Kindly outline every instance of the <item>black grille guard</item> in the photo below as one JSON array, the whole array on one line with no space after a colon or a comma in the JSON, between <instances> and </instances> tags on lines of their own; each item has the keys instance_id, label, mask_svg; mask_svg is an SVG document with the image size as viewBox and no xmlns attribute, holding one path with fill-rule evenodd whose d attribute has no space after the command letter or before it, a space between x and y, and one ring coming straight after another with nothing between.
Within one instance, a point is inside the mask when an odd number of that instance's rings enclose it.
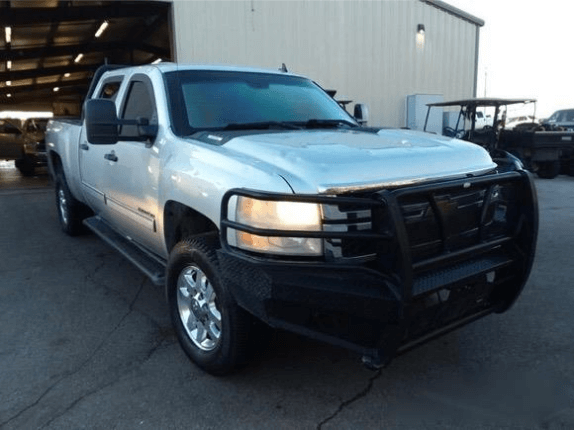
<instances>
[{"instance_id":1,"label":"black grille guard","mask_svg":"<svg viewBox=\"0 0 574 430\"><path fill-rule=\"evenodd\" d=\"M538 204L532 176L524 169L481 176L365 193L360 197L344 196L276 194L243 189L232 189L223 196L221 219L221 236L222 252L265 266L278 264L290 270L348 270L374 274L381 282L381 288L394 298L395 307L387 307L385 312L394 308L395 322L380 327L379 341L357 342L349 327L343 325L340 332L307 322L304 326L294 326L288 322L268 319L274 325L362 352L365 364L377 367L389 363L392 357L494 312L503 313L514 303L525 286L533 264L538 230ZM305 202L336 206L349 205L370 211L371 228L361 231L325 231L325 223L322 231L291 231L256 228L228 219L230 201L236 195L271 201ZM369 261L351 262L336 258L329 260L325 254L322 259L281 257L245 251L230 245L227 239L230 228L261 236L320 238L326 243L331 240L349 240L368 245L374 253ZM426 202L427 212L431 212L439 239L432 241L433 255L419 254L412 242L419 232L408 226L404 202L414 197L418 201ZM472 230L472 241L463 229L453 235L450 223L468 225L468 220L459 221L460 214L466 214L463 203L454 205L462 211L449 219L448 212L439 208L439 195L464 195L468 192L481 196L469 218L477 224ZM503 190L503 207L504 229L492 234L493 217L490 208L497 190ZM353 327L364 328L363 322L356 322ZM377 328L377 322L367 322Z\"/></svg>"},{"instance_id":2,"label":"black grille guard","mask_svg":"<svg viewBox=\"0 0 574 430\"><path fill-rule=\"evenodd\" d=\"M223 197L221 213L221 236L222 248L227 252L243 252L238 249L230 246L227 240L229 229L234 229L261 236L333 239L359 239L377 242L378 270L385 274L392 273L399 277L402 290L397 292L403 303L408 303L414 294L432 288L423 286L424 274L434 269L438 270L447 264L471 258L502 246L510 244L521 260L520 269L520 285L516 285L512 300L508 300L499 310L504 310L510 306L526 282L533 262L538 226L538 211L536 194L532 177L527 171L513 171L486 175L481 177L466 178L380 191L370 193L370 197L360 197L280 194L263 192L245 189L231 189ZM516 211L515 224L511 234L489 239L485 238L484 233L487 229L486 216L491 194L487 194L481 209L481 218L478 226L480 238L479 243L453 251L446 248L439 254L419 261L413 261L406 227L398 200L403 197L415 195L428 195L436 213L439 225L444 225L445 221L440 211L432 203L434 194L445 191L460 189L472 190L478 187L491 187L505 184L511 185L515 193ZM243 196L261 200L317 203L324 205L354 205L368 207L372 212L373 225L371 231L305 231L262 229L239 223L228 218L229 203L232 196ZM390 243L394 244L394 265L382 267L382 260L389 257L389 253L382 251ZM441 228L441 240L444 246L449 240L446 230ZM391 220L383 225L376 221L382 219ZM294 263L293 259L285 258L285 262Z\"/></svg>"}]
</instances>

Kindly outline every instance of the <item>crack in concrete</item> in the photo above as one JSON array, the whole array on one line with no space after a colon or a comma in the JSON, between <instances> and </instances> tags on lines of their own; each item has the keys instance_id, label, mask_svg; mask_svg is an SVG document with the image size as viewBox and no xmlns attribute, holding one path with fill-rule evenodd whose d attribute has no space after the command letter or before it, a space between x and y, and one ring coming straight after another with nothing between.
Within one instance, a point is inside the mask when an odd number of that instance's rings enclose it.
<instances>
[{"instance_id":1,"label":"crack in concrete","mask_svg":"<svg viewBox=\"0 0 574 430\"><path fill-rule=\"evenodd\" d=\"M96 267L91 270L89 270L83 266L79 259L75 259L75 260L85 273L84 280L85 283L89 282L96 283L105 290L114 294L118 294L118 291L108 287L104 284L97 283L94 277L107 263L105 260L106 254L98 254L97 257L101 258L101 262ZM142 315L153 323L157 328L161 328L159 324L153 317L146 313L139 310L135 310L141 315ZM140 290L136 295L136 296L140 293L143 286L147 279L147 277L144 277L141 285L140 286ZM131 307L134 304L130 305L130 311L134 311ZM121 258L118 260L121 262Z\"/></svg>"},{"instance_id":2,"label":"crack in concrete","mask_svg":"<svg viewBox=\"0 0 574 430\"><path fill-rule=\"evenodd\" d=\"M100 263L93 269L89 270L83 265L81 260L77 259L75 259L78 264L79 267L85 272L84 281L86 283L89 281L96 283L94 276L106 265L106 263L105 259L100 257L101 259Z\"/></svg>"},{"instance_id":3,"label":"crack in concrete","mask_svg":"<svg viewBox=\"0 0 574 430\"><path fill-rule=\"evenodd\" d=\"M321 430L325 424L337 417L345 408L357 401L367 396L371 391L373 386L376 379L380 377L382 373L380 368L371 378L370 376L367 386L362 390L354 396L349 399L342 402L334 413L329 416L319 423L316 428L317 430Z\"/></svg>"},{"instance_id":4,"label":"crack in concrete","mask_svg":"<svg viewBox=\"0 0 574 430\"><path fill-rule=\"evenodd\" d=\"M55 388L63 381L73 376L81 371L103 347L110 337L114 334L129 315L133 312L133 308L144 286L147 279L145 276L142 282L141 282L137 292L129 305L128 310L114 327L105 337L89 356L86 360L84 360L75 370L63 374L63 376L51 385L31 404L27 406L5 421L0 424L0 428L19 418L20 416L40 403L45 396L51 392Z\"/></svg>"},{"instance_id":5,"label":"crack in concrete","mask_svg":"<svg viewBox=\"0 0 574 430\"><path fill-rule=\"evenodd\" d=\"M53 422L67 414L70 411L78 404L85 399L105 389L114 385L124 379L121 375L111 381L94 389L83 394L72 402L66 409L59 414L53 417L48 421L38 428L40 429L49 427ZM166 337L162 337L146 354L143 358L138 364L139 368L148 361L149 361L155 352L159 350L163 343Z\"/></svg>"},{"instance_id":6,"label":"crack in concrete","mask_svg":"<svg viewBox=\"0 0 574 430\"><path fill-rule=\"evenodd\" d=\"M84 399L108 387L113 385L121 379L119 378L108 383L94 389L82 395L71 403L63 412L53 417L48 421L39 427L39 429L45 428L49 426L53 422L67 413L76 405Z\"/></svg>"}]
</instances>

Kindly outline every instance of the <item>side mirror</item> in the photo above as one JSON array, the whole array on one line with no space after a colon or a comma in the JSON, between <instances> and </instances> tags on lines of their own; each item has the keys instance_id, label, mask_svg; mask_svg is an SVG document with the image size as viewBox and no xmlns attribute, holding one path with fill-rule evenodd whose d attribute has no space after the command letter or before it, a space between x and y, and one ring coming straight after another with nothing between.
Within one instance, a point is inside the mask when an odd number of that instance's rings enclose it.
<instances>
[{"instance_id":1,"label":"side mirror","mask_svg":"<svg viewBox=\"0 0 574 430\"><path fill-rule=\"evenodd\" d=\"M88 142L95 144L114 144L118 142L118 123L115 104L113 101L104 99L89 99L85 105L85 118L87 137Z\"/></svg>"},{"instance_id":2,"label":"side mirror","mask_svg":"<svg viewBox=\"0 0 574 430\"><path fill-rule=\"evenodd\" d=\"M151 141L157 136L158 130L158 124L149 124L149 119L141 117L136 119L122 120L117 118L115 103L113 101L105 99L91 99L86 102L84 111L85 115L87 138L88 142L92 144L116 144L119 140L119 126L135 126L134 135L122 137L122 140L141 141Z\"/></svg>"},{"instance_id":3,"label":"side mirror","mask_svg":"<svg viewBox=\"0 0 574 430\"><path fill-rule=\"evenodd\" d=\"M154 140L158 133L159 128L157 124L150 124L149 118L137 117L136 122L138 129L138 136L146 140Z\"/></svg>"},{"instance_id":4,"label":"side mirror","mask_svg":"<svg viewBox=\"0 0 574 430\"><path fill-rule=\"evenodd\" d=\"M362 125L366 125L368 121L369 114L367 105L358 103L354 105L354 115L353 115L358 122Z\"/></svg>"}]
</instances>

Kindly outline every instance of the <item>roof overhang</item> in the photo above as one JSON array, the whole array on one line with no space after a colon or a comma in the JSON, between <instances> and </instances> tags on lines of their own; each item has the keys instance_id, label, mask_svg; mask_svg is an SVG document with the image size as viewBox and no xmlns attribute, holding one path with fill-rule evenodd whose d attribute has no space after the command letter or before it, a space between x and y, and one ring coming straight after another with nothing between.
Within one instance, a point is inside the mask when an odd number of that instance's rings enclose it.
<instances>
[{"instance_id":1,"label":"roof overhang","mask_svg":"<svg viewBox=\"0 0 574 430\"><path fill-rule=\"evenodd\" d=\"M459 18L474 24L480 27L484 26L485 21L464 11L453 6L445 2L438 0L419 0L422 2L430 5L442 10L455 16Z\"/></svg>"}]
</instances>

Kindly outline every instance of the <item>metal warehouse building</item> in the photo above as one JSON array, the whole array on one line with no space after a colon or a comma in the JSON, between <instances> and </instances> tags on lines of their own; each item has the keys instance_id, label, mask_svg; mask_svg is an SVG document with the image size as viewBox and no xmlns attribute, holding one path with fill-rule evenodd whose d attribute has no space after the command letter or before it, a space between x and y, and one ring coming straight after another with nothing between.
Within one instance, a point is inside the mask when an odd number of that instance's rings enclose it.
<instances>
[{"instance_id":1,"label":"metal warehouse building","mask_svg":"<svg viewBox=\"0 0 574 430\"><path fill-rule=\"evenodd\" d=\"M406 99L409 94L441 94L445 100L472 97L476 95L479 35L483 21L441 1L421 0L386 1L270 1L266 0L236 1L176 1L172 2L173 53L177 62L210 63L225 63L277 68L284 62L289 71L311 77L325 89L337 89L337 96L368 104L370 111L370 125L406 126Z\"/></svg>"},{"instance_id":2,"label":"metal warehouse building","mask_svg":"<svg viewBox=\"0 0 574 430\"><path fill-rule=\"evenodd\" d=\"M407 125L407 97L416 94L440 95L446 100L475 96L476 90L479 34L483 21L439 0L288 0L186 1L182 0L144 1L76 1L40 0L29 2L0 0L0 26L5 34L0 39L0 110L51 110L56 115L78 115L93 72L102 64L146 64L157 60L199 63L219 63L254 66L276 69L285 63L289 71L309 76L324 88L337 90L336 98L365 103L370 107L370 125L399 127ZM424 106L424 98L417 98L418 107Z\"/></svg>"}]
</instances>

